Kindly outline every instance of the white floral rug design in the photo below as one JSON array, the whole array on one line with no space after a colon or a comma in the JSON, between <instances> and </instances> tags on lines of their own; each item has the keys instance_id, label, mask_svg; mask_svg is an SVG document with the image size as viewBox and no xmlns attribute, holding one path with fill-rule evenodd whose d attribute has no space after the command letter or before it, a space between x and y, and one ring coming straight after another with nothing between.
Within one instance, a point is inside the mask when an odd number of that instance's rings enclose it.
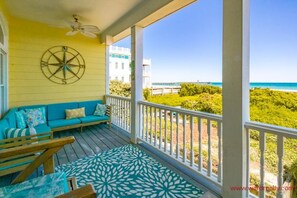
<instances>
[{"instance_id":1,"label":"white floral rug design","mask_svg":"<svg viewBox=\"0 0 297 198\"><path fill-rule=\"evenodd\" d=\"M67 177L75 177L79 187L91 183L96 191L98 197L106 198L123 197L179 197L201 197L204 193L204 192L188 182L171 170L161 164L138 148L132 145L126 145L86 158L77 160L77 161L57 167L55 171L61 171L65 172Z\"/></svg>"}]
</instances>

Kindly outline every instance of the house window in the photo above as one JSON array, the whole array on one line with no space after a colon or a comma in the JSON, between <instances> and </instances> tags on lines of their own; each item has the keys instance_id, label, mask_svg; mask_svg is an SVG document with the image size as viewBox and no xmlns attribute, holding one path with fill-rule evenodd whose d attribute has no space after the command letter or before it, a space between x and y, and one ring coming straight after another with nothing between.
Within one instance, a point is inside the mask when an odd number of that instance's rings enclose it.
<instances>
[{"instance_id":1,"label":"house window","mask_svg":"<svg viewBox=\"0 0 297 198\"><path fill-rule=\"evenodd\" d=\"M122 78L122 82L124 82L124 75Z\"/></svg>"},{"instance_id":2,"label":"house window","mask_svg":"<svg viewBox=\"0 0 297 198\"><path fill-rule=\"evenodd\" d=\"M7 64L7 43L6 34L7 36L5 29L3 20L0 16L0 118L1 118L8 108L8 87L7 83L8 79Z\"/></svg>"},{"instance_id":3,"label":"house window","mask_svg":"<svg viewBox=\"0 0 297 198\"><path fill-rule=\"evenodd\" d=\"M115 65L115 69L118 69L118 62L116 62Z\"/></svg>"},{"instance_id":4,"label":"house window","mask_svg":"<svg viewBox=\"0 0 297 198\"><path fill-rule=\"evenodd\" d=\"M122 63L122 68L124 71L124 63Z\"/></svg>"},{"instance_id":5,"label":"house window","mask_svg":"<svg viewBox=\"0 0 297 198\"><path fill-rule=\"evenodd\" d=\"M118 80L118 76L117 77L116 75L115 80Z\"/></svg>"}]
</instances>

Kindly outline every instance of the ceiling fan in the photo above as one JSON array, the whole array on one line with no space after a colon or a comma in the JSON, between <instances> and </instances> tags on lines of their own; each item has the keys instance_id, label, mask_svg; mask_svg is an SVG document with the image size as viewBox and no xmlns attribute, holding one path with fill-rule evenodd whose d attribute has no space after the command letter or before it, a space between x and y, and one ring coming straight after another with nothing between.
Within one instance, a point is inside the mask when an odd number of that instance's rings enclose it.
<instances>
[{"instance_id":1,"label":"ceiling fan","mask_svg":"<svg viewBox=\"0 0 297 198\"><path fill-rule=\"evenodd\" d=\"M67 36L71 36L77 34L79 32L83 35L88 37L95 38L97 37L97 35L100 31L100 30L97 26L91 25L82 25L79 21L79 16L77 15L73 15L74 21L73 23L72 21L70 25L71 29L72 30L66 33Z\"/></svg>"}]
</instances>

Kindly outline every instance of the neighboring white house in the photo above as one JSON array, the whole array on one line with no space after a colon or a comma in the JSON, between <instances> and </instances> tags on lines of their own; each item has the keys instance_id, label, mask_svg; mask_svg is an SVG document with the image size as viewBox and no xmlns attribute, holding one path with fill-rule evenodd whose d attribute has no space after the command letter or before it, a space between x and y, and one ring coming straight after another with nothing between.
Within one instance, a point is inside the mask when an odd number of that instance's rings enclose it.
<instances>
[{"instance_id":1,"label":"neighboring white house","mask_svg":"<svg viewBox=\"0 0 297 198\"><path fill-rule=\"evenodd\" d=\"M130 83L131 81L131 70L130 66L131 56L131 50L128 48L121 47L115 46L110 46L109 49L109 80L118 80L126 83ZM152 86L151 79L151 59L143 59L143 86L144 88L148 88Z\"/></svg>"}]
</instances>

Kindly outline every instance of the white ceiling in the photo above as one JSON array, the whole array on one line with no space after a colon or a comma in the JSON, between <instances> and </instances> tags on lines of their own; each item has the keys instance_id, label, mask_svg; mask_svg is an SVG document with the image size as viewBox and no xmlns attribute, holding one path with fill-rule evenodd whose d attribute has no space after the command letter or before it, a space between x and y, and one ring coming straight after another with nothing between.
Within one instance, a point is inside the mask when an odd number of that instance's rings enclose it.
<instances>
[{"instance_id":1,"label":"white ceiling","mask_svg":"<svg viewBox=\"0 0 297 198\"><path fill-rule=\"evenodd\" d=\"M5 3L11 15L21 18L39 22L47 24L52 26L63 27L69 27L69 23L73 20L72 15L76 14L80 16L80 22L87 25L96 25L101 31L103 31L110 26L124 15L134 8L139 4L146 0L5 0Z\"/></svg>"}]
</instances>

